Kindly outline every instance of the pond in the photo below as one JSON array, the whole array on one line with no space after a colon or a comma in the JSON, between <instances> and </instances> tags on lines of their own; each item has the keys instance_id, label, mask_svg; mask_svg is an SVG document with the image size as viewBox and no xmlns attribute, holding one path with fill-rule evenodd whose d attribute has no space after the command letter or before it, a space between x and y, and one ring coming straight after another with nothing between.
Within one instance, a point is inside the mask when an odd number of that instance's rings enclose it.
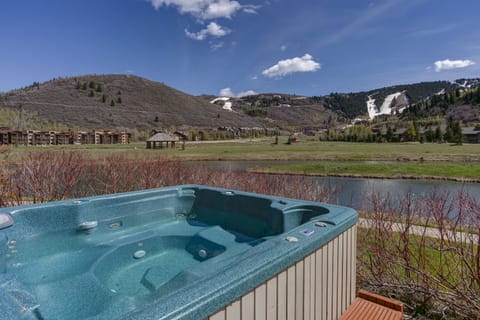
<instances>
[{"instance_id":1,"label":"pond","mask_svg":"<svg viewBox=\"0 0 480 320\"><path fill-rule=\"evenodd\" d=\"M427 194L431 192L436 188L449 194L454 195L461 191L463 191L477 198L480 198L480 184L451 181L437 180L388 179L356 178L330 177L314 176L313 178L320 184L325 184L342 191L338 197L339 204L349 206L359 209L364 208L364 197L366 193L375 192L386 195L388 194L395 198L399 198L408 193L415 195ZM188 165L203 166L211 168L224 169L228 169L236 171L245 171L250 168L258 168L276 165L310 163L314 163L311 161L197 161L185 163Z\"/></svg>"}]
</instances>

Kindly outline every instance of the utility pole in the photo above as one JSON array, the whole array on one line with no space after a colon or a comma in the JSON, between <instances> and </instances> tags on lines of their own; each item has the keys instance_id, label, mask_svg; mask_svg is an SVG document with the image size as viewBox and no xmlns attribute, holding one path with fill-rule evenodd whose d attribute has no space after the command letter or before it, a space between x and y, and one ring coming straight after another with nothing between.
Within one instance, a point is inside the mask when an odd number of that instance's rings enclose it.
<instances>
[{"instance_id":1,"label":"utility pole","mask_svg":"<svg viewBox=\"0 0 480 320\"><path fill-rule=\"evenodd\" d=\"M22 114L23 108L22 104L19 104L19 110L18 119L17 126L17 130L20 130L21 126Z\"/></svg>"}]
</instances>

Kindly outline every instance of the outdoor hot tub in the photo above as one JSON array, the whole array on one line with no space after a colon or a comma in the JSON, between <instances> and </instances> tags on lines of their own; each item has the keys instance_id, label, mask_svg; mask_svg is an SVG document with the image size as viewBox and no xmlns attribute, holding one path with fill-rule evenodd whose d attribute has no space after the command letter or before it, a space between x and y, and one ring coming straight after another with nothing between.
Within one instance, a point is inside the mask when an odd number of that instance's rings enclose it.
<instances>
[{"instance_id":1,"label":"outdoor hot tub","mask_svg":"<svg viewBox=\"0 0 480 320\"><path fill-rule=\"evenodd\" d=\"M172 187L0 209L0 307L2 319L205 319L336 319L353 300L355 293L355 245L357 214L351 208L194 185Z\"/></svg>"}]
</instances>

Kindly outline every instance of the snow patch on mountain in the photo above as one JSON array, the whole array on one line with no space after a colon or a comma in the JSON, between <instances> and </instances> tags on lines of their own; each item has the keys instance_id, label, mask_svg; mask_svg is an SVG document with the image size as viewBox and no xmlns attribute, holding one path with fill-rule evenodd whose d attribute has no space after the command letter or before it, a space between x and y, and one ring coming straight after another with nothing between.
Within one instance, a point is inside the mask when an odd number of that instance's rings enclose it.
<instances>
[{"instance_id":1,"label":"snow patch on mountain","mask_svg":"<svg viewBox=\"0 0 480 320\"><path fill-rule=\"evenodd\" d=\"M222 108L223 109L230 111L234 111L232 109L232 102L231 102L229 97L219 97L210 101L210 103L215 104L219 101L223 101L224 102Z\"/></svg>"},{"instance_id":2,"label":"snow patch on mountain","mask_svg":"<svg viewBox=\"0 0 480 320\"><path fill-rule=\"evenodd\" d=\"M463 80L463 82L464 83L458 82L462 80L449 81L453 84L454 84L463 89L471 89L476 87L479 85L480 81L479 81L480 79L466 79L468 80Z\"/></svg>"},{"instance_id":3,"label":"snow patch on mountain","mask_svg":"<svg viewBox=\"0 0 480 320\"><path fill-rule=\"evenodd\" d=\"M367 108L370 120L371 119L373 119L376 115L378 110L375 104L375 99L374 99L370 96L368 96L367 104Z\"/></svg>"},{"instance_id":4,"label":"snow patch on mountain","mask_svg":"<svg viewBox=\"0 0 480 320\"><path fill-rule=\"evenodd\" d=\"M375 99L372 98L372 96L368 96L368 99L366 103L367 104L367 108L370 119L372 119L380 115L390 115L392 112L392 104L393 100L398 98L403 93L401 92L397 92L387 96L380 107L379 109L375 103Z\"/></svg>"},{"instance_id":5,"label":"snow patch on mountain","mask_svg":"<svg viewBox=\"0 0 480 320\"><path fill-rule=\"evenodd\" d=\"M380 114L391 114L392 109L391 108L393 100L397 98L403 93L400 92L396 92L398 93L391 94L386 97L381 107L380 108Z\"/></svg>"}]
</instances>

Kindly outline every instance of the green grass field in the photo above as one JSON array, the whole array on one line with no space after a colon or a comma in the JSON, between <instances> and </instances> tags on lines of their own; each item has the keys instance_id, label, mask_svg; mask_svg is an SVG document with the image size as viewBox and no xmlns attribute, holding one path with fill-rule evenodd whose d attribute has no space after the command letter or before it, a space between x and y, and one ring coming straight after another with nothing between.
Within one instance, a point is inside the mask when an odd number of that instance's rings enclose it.
<instances>
[{"instance_id":1,"label":"green grass field","mask_svg":"<svg viewBox=\"0 0 480 320\"><path fill-rule=\"evenodd\" d=\"M433 163L423 162L417 163L373 162L330 162L322 161L317 163L299 164L272 166L255 170L259 172L269 172L298 173L318 175L343 176L363 176L383 178L431 178L440 179L445 178L463 180L471 180L480 181L480 164L476 163L461 164L459 163Z\"/></svg>"},{"instance_id":2,"label":"green grass field","mask_svg":"<svg viewBox=\"0 0 480 320\"><path fill-rule=\"evenodd\" d=\"M198 158L206 160L216 159L221 160L315 160L338 161L391 161L404 160L417 161L422 160L428 161L480 162L480 145L470 145L454 146L446 144L393 143L385 144L363 143L333 142L302 142L289 145L285 144L272 145L273 139L257 142L208 144L192 145L187 144L186 149L182 151L177 150L164 152L166 155L178 158Z\"/></svg>"},{"instance_id":3,"label":"green grass field","mask_svg":"<svg viewBox=\"0 0 480 320\"><path fill-rule=\"evenodd\" d=\"M441 177L465 179L480 179L480 144L465 144L460 146L447 144L417 143L360 143L304 141L287 145L285 137L280 137L280 144L274 144L274 137L265 139L218 142L196 143L186 142L184 150L181 143L177 143L176 149L146 149L144 143L134 143L127 145L79 145L40 147L11 147L12 160L21 159L27 152L41 152L47 150L75 150L88 155L93 158L102 158L113 155L121 155L133 158L158 157L175 160L218 160L233 161L264 160L269 161L284 160L305 160L306 164L299 164L283 166L271 166L265 169L273 171L327 175L360 175L386 177Z\"/></svg>"}]
</instances>

